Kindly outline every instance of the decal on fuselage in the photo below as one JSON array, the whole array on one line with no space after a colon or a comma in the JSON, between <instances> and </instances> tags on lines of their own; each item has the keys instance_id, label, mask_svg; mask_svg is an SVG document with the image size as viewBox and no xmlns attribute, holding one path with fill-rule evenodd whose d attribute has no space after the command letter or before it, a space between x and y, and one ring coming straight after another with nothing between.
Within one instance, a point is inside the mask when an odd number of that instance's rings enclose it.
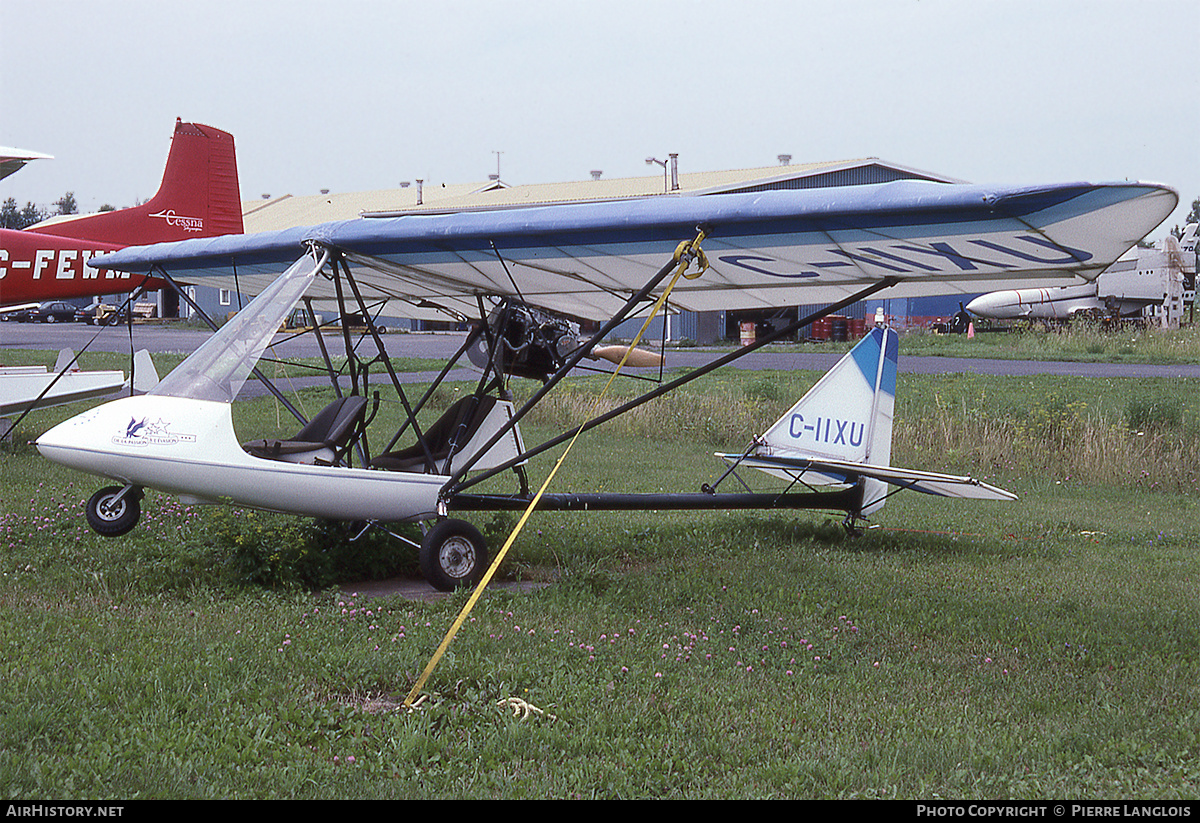
<instances>
[{"instance_id":1,"label":"decal on fuselage","mask_svg":"<svg viewBox=\"0 0 1200 823\"><path fill-rule=\"evenodd\" d=\"M32 280L50 279L71 280L77 277L84 279L130 279L130 272L115 272L111 270L92 268L89 262L94 256L106 254L111 252L82 249L66 248L62 249L37 249L28 257L18 257L7 249L0 249L0 281L11 273L30 272Z\"/></svg>"},{"instance_id":2,"label":"decal on fuselage","mask_svg":"<svg viewBox=\"0 0 1200 823\"><path fill-rule=\"evenodd\" d=\"M130 419L123 432L112 437L112 442L117 445L142 447L147 446L169 446L181 443L194 443L197 439L195 435L179 433L170 431L171 424L160 419L151 423L147 417L139 419L135 417Z\"/></svg>"},{"instance_id":3,"label":"decal on fuselage","mask_svg":"<svg viewBox=\"0 0 1200 823\"><path fill-rule=\"evenodd\" d=\"M195 217L186 217L177 215L173 209L167 209L162 211L147 215L152 218L159 218L164 219L169 226L178 227L182 228L188 232L198 232L203 230L203 219Z\"/></svg>"}]
</instances>

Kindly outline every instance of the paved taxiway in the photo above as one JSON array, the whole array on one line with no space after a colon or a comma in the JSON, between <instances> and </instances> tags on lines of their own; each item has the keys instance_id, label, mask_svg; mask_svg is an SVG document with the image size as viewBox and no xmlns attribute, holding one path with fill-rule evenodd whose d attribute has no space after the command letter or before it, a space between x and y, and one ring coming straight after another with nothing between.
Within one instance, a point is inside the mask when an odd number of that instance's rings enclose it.
<instances>
[{"instance_id":1,"label":"paved taxiway","mask_svg":"<svg viewBox=\"0 0 1200 823\"><path fill-rule=\"evenodd\" d=\"M1110 378L1129 377L1200 377L1200 365L1170 365L1019 360L925 356L901 356L899 365L902 372L920 374L969 373L1011 376L1049 374ZM0 322L0 349L62 349L119 352L130 351L130 333L127 327L93 327L80 324L33 324ZM134 324L132 331L133 349L145 348L152 353L190 353L211 336L207 331L151 324ZM444 361L458 351L464 335L453 333L389 334L382 338L390 355ZM839 359L840 353L779 351L768 347L749 354L734 364L736 368L825 371ZM320 357L319 348L311 334L297 336L281 335L274 350L278 357ZM694 367L710 361L728 350L693 348L668 351L667 367ZM368 338L359 347L365 358L375 355L374 343ZM341 339L336 335L326 335L332 352L340 351ZM414 382L430 379L434 373L412 373L404 378Z\"/></svg>"}]
</instances>

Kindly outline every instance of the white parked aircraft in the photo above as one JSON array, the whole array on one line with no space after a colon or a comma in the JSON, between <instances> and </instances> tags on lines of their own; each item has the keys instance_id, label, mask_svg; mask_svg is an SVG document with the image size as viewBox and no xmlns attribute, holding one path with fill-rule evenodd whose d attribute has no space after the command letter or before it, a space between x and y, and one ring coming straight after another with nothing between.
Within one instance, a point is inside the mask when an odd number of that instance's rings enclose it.
<instances>
[{"instance_id":1,"label":"white parked aircraft","mask_svg":"<svg viewBox=\"0 0 1200 823\"><path fill-rule=\"evenodd\" d=\"M877 328L799 404L741 455L724 456L733 466L763 469L778 489L726 492L707 486L694 493L532 493L525 473L533 458L602 423L885 288L895 295L966 293L1048 279L1094 278L1168 216L1179 200L1174 190L1152 183L1080 184L1011 188L916 182L739 194L652 197L628 201L362 219L286 231L129 248L106 257L99 265L188 283L200 278L260 295L148 394L101 405L44 433L36 445L48 459L117 481L96 493L88 507L88 520L101 533L122 534L136 523L142 487L154 487L193 500L223 501L282 512L378 525L407 520L428 526L420 548L422 571L440 589L475 583L487 568L487 548L478 530L451 513L521 509L818 509L844 512L850 528L883 504L885 485L937 494L1005 499L1013 496L972 479L890 468L890 434L896 361L894 332ZM298 302L337 301L339 314L359 313L370 321L379 300L392 311L477 319L463 347L431 388L413 402L390 369L387 376L407 416L399 429L380 438L367 432L369 364L357 357L348 331L343 331L353 384L348 395L334 376L337 399L290 439L238 442L229 407L280 324ZM826 308L681 376L660 381L642 395L535 446L526 445L519 425L524 415L586 361L619 323L665 305L669 309L710 310L830 302ZM426 428L418 416L451 366L465 357L483 366L477 387ZM518 406L508 390L512 376L541 380L531 398ZM482 494L480 484L512 473L513 490ZM383 339L368 321L368 329L388 369ZM598 321L595 333L581 334L577 318Z\"/></svg>"},{"instance_id":2,"label":"white parked aircraft","mask_svg":"<svg viewBox=\"0 0 1200 823\"><path fill-rule=\"evenodd\" d=\"M115 370L84 371L78 366L75 353L68 348L59 353L53 372L44 366L14 366L0 367L0 438L6 437L16 424L11 418L14 414L23 416L30 411L110 395L129 384L123 371ZM158 375L148 352L143 349L135 354L134 363L135 387L140 391L147 391L158 383Z\"/></svg>"},{"instance_id":3,"label":"white parked aircraft","mask_svg":"<svg viewBox=\"0 0 1200 823\"><path fill-rule=\"evenodd\" d=\"M1176 311L1181 310L1185 291L1193 291L1196 268L1196 242L1197 224L1189 224L1180 240L1169 234L1159 249L1139 249L1117 261L1107 270L1090 282L1082 281L1074 285L997 291L981 295L966 304L966 310L976 316L995 319L1067 320L1077 315L1132 317L1142 316L1147 308L1169 305L1173 297L1179 304Z\"/></svg>"}]
</instances>

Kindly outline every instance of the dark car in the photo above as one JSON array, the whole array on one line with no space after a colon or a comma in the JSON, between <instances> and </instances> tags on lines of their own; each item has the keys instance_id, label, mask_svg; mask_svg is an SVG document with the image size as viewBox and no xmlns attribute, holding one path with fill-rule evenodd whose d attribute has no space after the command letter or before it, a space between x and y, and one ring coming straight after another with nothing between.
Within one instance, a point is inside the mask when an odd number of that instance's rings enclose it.
<instances>
[{"instance_id":1,"label":"dark car","mask_svg":"<svg viewBox=\"0 0 1200 823\"><path fill-rule=\"evenodd\" d=\"M7 322L27 322L31 308L22 308L20 309L10 310L0 313L0 321Z\"/></svg>"},{"instance_id":2,"label":"dark car","mask_svg":"<svg viewBox=\"0 0 1200 823\"><path fill-rule=\"evenodd\" d=\"M73 319L76 322L93 323L96 317L101 304L99 301L91 302L88 306L81 308L77 308Z\"/></svg>"},{"instance_id":3,"label":"dark car","mask_svg":"<svg viewBox=\"0 0 1200 823\"><path fill-rule=\"evenodd\" d=\"M27 317L23 319L29 322L44 322L48 323L59 322L73 322L76 314L76 307L64 302L51 301L42 303L37 307L30 310Z\"/></svg>"}]
</instances>

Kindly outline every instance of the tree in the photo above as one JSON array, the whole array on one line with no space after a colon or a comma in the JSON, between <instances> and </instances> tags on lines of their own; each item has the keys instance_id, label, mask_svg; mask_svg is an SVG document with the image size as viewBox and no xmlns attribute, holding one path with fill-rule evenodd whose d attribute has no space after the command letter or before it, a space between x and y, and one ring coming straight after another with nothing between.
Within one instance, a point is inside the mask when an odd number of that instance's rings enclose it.
<instances>
[{"instance_id":1,"label":"tree","mask_svg":"<svg viewBox=\"0 0 1200 823\"><path fill-rule=\"evenodd\" d=\"M1171 232L1177 239L1182 237L1185 227L1192 223L1200 223L1200 198L1197 198L1192 201L1191 209L1184 221L1184 226L1180 226L1176 225Z\"/></svg>"},{"instance_id":2,"label":"tree","mask_svg":"<svg viewBox=\"0 0 1200 823\"><path fill-rule=\"evenodd\" d=\"M76 214L78 210L77 203L73 192L66 192L55 204L59 210L55 214L62 215L67 215Z\"/></svg>"},{"instance_id":3,"label":"tree","mask_svg":"<svg viewBox=\"0 0 1200 823\"><path fill-rule=\"evenodd\" d=\"M31 202L27 202L23 208L18 208L15 198L9 197L0 206L0 228L21 230L44 220L53 215L70 215L78 213L78 205L73 192L67 192L53 204L56 209L52 212L41 208Z\"/></svg>"},{"instance_id":4,"label":"tree","mask_svg":"<svg viewBox=\"0 0 1200 823\"><path fill-rule=\"evenodd\" d=\"M31 202L28 202L21 212L22 228L38 223L46 219L49 215L46 211L40 208Z\"/></svg>"},{"instance_id":5,"label":"tree","mask_svg":"<svg viewBox=\"0 0 1200 823\"><path fill-rule=\"evenodd\" d=\"M0 208L0 227L7 229L14 229L18 228L19 212L17 208L15 198L8 197Z\"/></svg>"},{"instance_id":6,"label":"tree","mask_svg":"<svg viewBox=\"0 0 1200 823\"><path fill-rule=\"evenodd\" d=\"M0 226L7 229L23 229L45 219L49 215L31 202L27 203L24 208L18 209L15 199L9 196L0 207Z\"/></svg>"}]
</instances>

